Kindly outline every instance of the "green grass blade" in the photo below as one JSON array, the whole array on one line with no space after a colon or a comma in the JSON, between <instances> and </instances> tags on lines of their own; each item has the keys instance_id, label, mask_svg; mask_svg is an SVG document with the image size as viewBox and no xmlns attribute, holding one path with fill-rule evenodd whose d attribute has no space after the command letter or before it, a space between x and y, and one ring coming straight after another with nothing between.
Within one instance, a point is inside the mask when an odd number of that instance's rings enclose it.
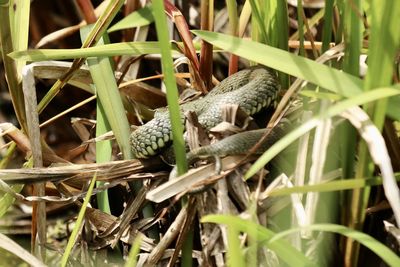
<instances>
[{"instance_id":1,"label":"green grass blade","mask_svg":"<svg viewBox=\"0 0 400 267\"><path fill-rule=\"evenodd\" d=\"M128 257L124 266L127 267L133 267L137 265L137 258L138 254L140 251L140 245L142 240L142 236L138 234L134 241L130 250Z\"/></svg>"},{"instance_id":2,"label":"green grass blade","mask_svg":"<svg viewBox=\"0 0 400 267\"><path fill-rule=\"evenodd\" d=\"M251 221L242 219L236 216L228 215L208 215L203 217L201 221L203 223L211 223L224 224L230 227L234 227L239 231L247 233L250 237L259 242L264 242L269 240L274 237L276 233L258 224ZM280 239L276 242L266 244L268 248L274 251L280 258L284 262L289 266L317 266L312 262L303 254L299 251L292 247L290 243L285 240Z\"/></svg>"},{"instance_id":3,"label":"green grass blade","mask_svg":"<svg viewBox=\"0 0 400 267\"><path fill-rule=\"evenodd\" d=\"M366 91L370 90L375 91L377 87L386 86L392 84L392 77L394 70L395 55L400 45L400 33L397 26L400 13L400 1L388 2L384 2L372 0L368 17L371 18L371 24L369 40L368 61L368 69L364 85ZM366 187L365 191L357 190L353 192L351 203L351 212L349 226L361 227L365 217L364 211L368 204L370 189ZM382 99L378 101L364 106L365 109L378 129L382 129L385 120L386 110L392 112L393 100L388 103L388 99ZM359 148L358 159L358 164L355 177L361 179L372 176L374 168L366 143L362 142ZM400 223L400 214L396 211L398 203L398 191L391 190L391 186L384 184L385 193L389 202L394 208L394 215L398 224ZM350 262L346 264L357 264L358 256L358 246L350 241L347 241L345 256Z\"/></svg>"},{"instance_id":4,"label":"green grass blade","mask_svg":"<svg viewBox=\"0 0 400 267\"><path fill-rule=\"evenodd\" d=\"M108 29L108 33L109 33L120 30L144 26L151 24L154 20L154 18L152 14L152 9L151 5L148 5L128 15Z\"/></svg>"},{"instance_id":5,"label":"green grass blade","mask_svg":"<svg viewBox=\"0 0 400 267\"><path fill-rule=\"evenodd\" d=\"M8 193L3 193L5 194L0 194L0 218L4 216L4 215L15 201L15 197L12 195ZM7 152L0 162L0 169L8 168L7 167L8 165L12 159L12 157L17 147L15 142L13 142L7 150ZM15 193L20 193L24 186L23 184L12 185L11 188Z\"/></svg>"},{"instance_id":6,"label":"green grass blade","mask_svg":"<svg viewBox=\"0 0 400 267\"><path fill-rule=\"evenodd\" d=\"M8 90L10 94L12 101L15 113L20 124L22 128L26 131L26 119L24 103L24 96L22 91L20 79L19 75L17 71L17 66L15 61L8 57L9 53L14 51L13 42L14 37L12 34L10 16L9 18L10 9L8 0L0 0L0 16L1 20L0 27L0 47L3 65L6 78L8 86Z\"/></svg>"},{"instance_id":7,"label":"green grass blade","mask_svg":"<svg viewBox=\"0 0 400 267\"><path fill-rule=\"evenodd\" d=\"M392 3L373 0L375 1L371 1L371 16L372 20L371 25L371 29L370 44L368 54L368 69L365 81L365 90L370 90L374 88L385 86L392 84L392 80L394 71L395 64L394 63L396 54L400 46L400 32L398 28L398 19L400 16L400 2L396 1ZM389 110L392 108L387 106L387 99L376 102L376 107L372 105L368 107L367 112L371 117L378 129L382 129L382 128L387 107Z\"/></svg>"},{"instance_id":8,"label":"green grass blade","mask_svg":"<svg viewBox=\"0 0 400 267\"><path fill-rule=\"evenodd\" d=\"M361 19L357 13L360 12L360 0L355 0L351 2L346 2L345 15L345 25L344 30L345 50L344 59L343 70L355 76L359 75L359 60L362 44Z\"/></svg>"},{"instance_id":9,"label":"green grass blade","mask_svg":"<svg viewBox=\"0 0 400 267\"><path fill-rule=\"evenodd\" d=\"M125 1L121 0L109 1L104 12L100 16L97 20L92 29L87 35L87 37L83 43L81 47L88 47L96 45L97 43L106 31L106 30L113 19L117 14ZM83 56L83 57L75 59L70 70L68 70L62 78L56 81L50 89L38 104L38 109L39 115L51 101L65 85L72 77L77 70L83 65L87 56Z\"/></svg>"},{"instance_id":10,"label":"green grass blade","mask_svg":"<svg viewBox=\"0 0 400 267\"><path fill-rule=\"evenodd\" d=\"M12 34L13 38L13 46L15 51L27 50L28 46L29 30L30 1L22 1L12 0L10 4L10 9L14 10L10 14L12 24L11 25ZM26 62L22 60L18 60L16 64L17 64L17 71L20 76L22 69Z\"/></svg>"},{"instance_id":11,"label":"green grass blade","mask_svg":"<svg viewBox=\"0 0 400 267\"><path fill-rule=\"evenodd\" d=\"M277 8L275 16L276 16L276 28L277 29L273 30L273 34L276 35L274 38L277 39L277 47L285 51L288 51L289 47L288 48L289 36L289 20L288 22L289 17L288 13L287 2L285 1L278 1L277 4ZM287 74L280 72L279 71L278 75L280 82L281 87L284 88L289 88L289 78Z\"/></svg>"},{"instance_id":12,"label":"green grass blade","mask_svg":"<svg viewBox=\"0 0 400 267\"><path fill-rule=\"evenodd\" d=\"M226 0L226 6L227 6L229 22L230 34L236 36L238 33L238 25L239 19L237 11L237 5L236 0Z\"/></svg>"},{"instance_id":13,"label":"green grass blade","mask_svg":"<svg viewBox=\"0 0 400 267\"><path fill-rule=\"evenodd\" d=\"M187 171L187 164L185 146L183 135L183 129L178 101L178 92L175 79L172 59L171 54L171 44L168 35L168 30L164 10L164 6L162 0L153 1L153 9L157 32L158 40L160 47L162 68L164 75L164 80L167 90L167 99L171 123L173 139L173 145L176 158L176 162L178 170L178 174L181 175Z\"/></svg>"},{"instance_id":14,"label":"green grass blade","mask_svg":"<svg viewBox=\"0 0 400 267\"><path fill-rule=\"evenodd\" d=\"M101 103L101 101L97 101L96 105L96 137L103 135L107 132L112 130L111 127L106 119L107 115ZM100 141L96 142L96 162L99 163L107 162L111 160L112 152L112 144L110 140ZM96 195L97 199L98 206L101 211L111 214L111 212L108 197L108 190L100 192ZM105 182L97 182L97 186L102 186Z\"/></svg>"},{"instance_id":15,"label":"green grass blade","mask_svg":"<svg viewBox=\"0 0 400 267\"><path fill-rule=\"evenodd\" d=\"M305 58L291 54L291 53L252 41L238 38L218 33L197 30L192 32L209 43L222 49L247 59L286 73L305 80L346 97L356 96L363 92L363 81L359 78ZM400 120L400 105L398 105L400 97L396 96L389 100L388 114L393 118Z\"/></svg>"},{"instance_id":16,"label":"green grass blade","mask_svg":"<svg viewBox=\"0 0 400 267\"><path fill-rule=\"evenodd\" d=\"M112 130L110 125L107 119L107 115L99 99L97 99L96 104L96 137L103 135L107 132ZM112 154L112 144L110 140L105 140L96 142L96 162L101 163L110 161ZM99 209L106 213L111 214L110 206L108 199L108 191L106 190L101 192L96 195ZM83 36L89 31L90 25L88 28L84 28L81 32L81 36L83 40L87 36ZM96 66L90 65L89 64L89 68L93 68L93 71L96 71ZM97 182L96 185L100 186L104 184L103 182ZM98 44L104 44L103 39L100 39ZM92 85L94 93L96 91L96 87ZM106 85L102 84L102 91ZM97 86L101 86L98 83Z\"/></svg>"},{"instance_id":17,"label":"green grass blade","mask_svg":"<svg viewBox=\"0 0 400 267\"><path fill-rule=\"evenodd\" d=\"M362 21L357 12L360 12L360 0L356 0L354 1L345 3L346 7L344 16L344 31L345 51L343 63L343 71L344 71L355 76L359 76L359 62L362 45ZM340 155L342 168L344 177L349 177L354 175L355 158L357 142L357 132L350 123L345 123L339 128L340 140Z\"/></svg>"},{"instance_id":18,"label":"green grass blade","mask_svg":"<svg viewBox=\"0 0 400 267\"><path fill-rule=\"evenodd\" d=\"M362 92L363 83L362 80L354 76L350 75L316 62L267 45L222 34L213 32L201 31L195 30L194 33L206 41L224 50L238 55L247 59L286 73L311 82L317 85L346 97L357 95Z\"/></svg>"},{"instance_id":19,"label":"green grass blade","mask_svg":"<svg viewBox=\"0 0 400 267\"><path fill-rule=\"evenodd\" d=\"M239 267L246 266L245 259L244 261L245 258L243 254L243 250L241 247L239 237L239 231L234 227L236 226L229 226L227 232L228 245L227 252L227 262L228 266L233 267Z\"/></svg>"},{"instance_id":20,"label":"green grass blade","mask_svg":"<svg viewBox=\"0 0 400 267\"><path fill-rule=\"evenodd\" d=\"M264 167L267 163L290 144L304 134L311 130L319 124L321 120L338 115L339 114L349 108L353 106L361 105L370 102L375 101L382 98L389 97L400 94L400 90L388 87L389 88L383 88L372 91L366 92L359 95L339 102L332 106L328 109L322 112L316 116L305 122L300 126L283 137L266 151L251 167L246 173L245 178L247 179L254 175L257 171Z\"/></svg>"},{"instance_id":21,"label":"green grass blade","mask_svg":"<svg viewBox=\"0 0 400 267\"><path fill-rule=\"evenodd\" d=\"M131 159L132 155L129 138L130 134L130 126L126 116L125 111L114 75L109 58L105 57L99 58L90 58L87 60L90 72L94 83L96 87L96 94L98 95L98 99L106 112L107 119L115 136L121 151L125 159Z\"/></svg>"},{"instance_id":22,"label":"green grass blade","mask_svg":"<svg viewBox=\"0 0 400 267\"><path fill-rule=\"evenodd\" d=\"M305 55L304 44L304 29L303 12L304 12L302 3L304 2L301 0L297 0L297 15L298 29L300 46L299 49L299 53L302 57L303 56Z\"/></svg>"},{"instance_id":23,"label":"green grass blade","mask_svg":"<svg viewBox=\"0 0 400 267\"><path fill-rule=\"evenodd\" d=\"M77 236L81 228L86 209L92 194L96 179L96 174L92 179L85 198L77 218L76 223L70 237L69 237L67 245L61 260L61 266L64 267L67 265L68 259L77 238Z\"/></svg>"},{"instance_id":24,"label":"green grass blade","mask_svg":"<svg viewBox=\"0 0 400 267\"><path fill-rule=\"evenodd\" d=\"M271 244L279 240L288 235L304 230L320 231L327 232L331 232L340 234L357 241L358 242L371 250L390 266L400 266L400 257L395 254L392 250L384 245L374 238L367 234L349 228L341 225L333 224L316 224L303 227L292 229L278 233L267 243Z\"/></svg>"},{"instance_id":25,"label":"green grass blade","mask_svg":"<svg viewBox=\"0 0 400 267\"><path fill-rule=\"evenodd\" d=\"M260 10L258 7L256 0L247 0L250 2L251 10L253 20L252 29L257 33L256 35L260 37L255 39L261 41L259 42L266 43L267 41L267 31L265 27L265 25L262 19L262 15ZM254 39L254 36L252 36L253 38Z\"/></svg>"},{"instance_id":26,"label":"green grass blade","mask_svg":"<svg viewBox=\"0 0 400 267\"><path fill-rule=\"evenodd\" d=\"M326 0L325 2L324 17L324 22L322 34L322 53L323 53L329 49L330 44L332 37L332 29L334 5L334 0Z\"/></svg>"},{"instance_id":27,"label":"green grass blade","mask_svg":"<svg viewBox=\"0 0 400 267\"><path fill-rule=\"evenodd\" d=\"M9 54L10 58L16 59L34 61L57 60L73 59L77 58L86 57L107 57L121 55L130 55L134 56L148 54L159 54L160 52L159 44L156 42L127 42L123 43L117 43L113 44L101 45L94 47L74 49L38 49L23 51L17 51Z\"/></svg>"},{"instance_id":28,"label":"green grass blade","mask_svg":"<svg viewBox=\"0 0 400 267\"><path fill-rule=\"evenodd\" d=\"M311 185L297 186L290 187L284 188L280 188L272 190L267 196L276 196L289 195L295 193L303 193L305 194L309 192L328 192L346 190L350 190L360 188L373 186L382 185L382 177L373 177L375 178L357 179L349 179L329 182ZM400 175L399 172L396 176L396 180L400 182Z\"/></svg>"}]
</instances>

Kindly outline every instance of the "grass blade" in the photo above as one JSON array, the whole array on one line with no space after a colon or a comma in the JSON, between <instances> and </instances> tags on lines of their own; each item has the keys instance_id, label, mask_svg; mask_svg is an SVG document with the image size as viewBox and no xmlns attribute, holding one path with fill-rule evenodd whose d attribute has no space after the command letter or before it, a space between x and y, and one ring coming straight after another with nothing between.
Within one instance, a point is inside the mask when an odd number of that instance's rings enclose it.
<instances>
[{"instance_id":1,"label":"grass blade","mask_svg":"<svg viewBox=\"0 0 400 267\"><path fill-rule=\"evenodd\" d=\"M282 138L267 150L251 167L246 173L245 178L247 179L254 175L257 171L264 167L269 161L284 149L298 138L304 134L311 130L319 124L322 119L334 116L339 114L349 108L355 106L364 104L379 99L396 95L400 94L400 90L388 87L389 88L383 88L361 94L357 96L341 101L304 123L299 127L289 133Z\"/></svg>"},{"instance_id":2,"label":"grass blade","mask_svg":"<svg viewBox=\"0 0 400 267\"><path fill-rule=\"evenodd\" d=\"M236 216L228 215L208 215L203 217L201 221L203 223L213 223L224 224L230 227L235 227L239 231L247 233L252 238L260 242L264 242L269 240L274 237L276 233L256 223L246 220L240 218ZM282 239L277 242L266 243L267 247L275 252L280 258L284 262L289 266L317 266L312 262L303 254L290 245L292 244Z\"/></svg>"},{"instance_id":3,"label":"grass blade","mask_svg":"<svg viewBox=\"0 0 400 267\"><path fill-rule=\"evenodd\" d=\"M337 233L343 235L347 237L355 240L371 250L390 266L400 266L400 258L390 249L369 235L349 228L341 225L331 224L316 224L302 227L281 232L275 235L268 243L273 243L290 234L304 230L320 231Z\"/></svg>"},{"instance_id":4,"label":"grass blade","mask_svg":"<svg viewBox=\"0 0 400 267\"><path fill-rule=\"evenodd\" d=\"M154 18L152 14L152 9L151 5L148 5L130 14L109 28L107 32L109 33L120 30L144 26L151 24L154 20Z\"/></svg>"},{"instance_id":5,"label":"grass blade","mask_svg":"<svg viewBox=\"0 0 400 267\"><path fill-rule=\"evenodd\" d=\"M183 138L183 127L181 119L180 110L178 103L178 92L175 79L172 59L171 54L171 46L168 35L168 31L164 9L164 5L162 0L153 1L153 9L156 26L159 45L162 58L161 62L164 76L164 80L167 90L167 99L172 129L173 141L174 139L173 146L176 158L176 162L178 170L178 174L181 175L187 171L187 166L185 146Z\"/></svg>"},{"instance_id":6,"label":"grass blade","mask_svg":"<svg viewBox=\"0 0 400 267\"><path fill-rule=\"evenodd\" d=\"M85 198L77 218L76 223L70 237L69 237L67 245L61 260L61 266L64 267L68 264L67 263L69 256L76 241L77 237L82 225L87 206L91 197L95 183L96 179L96 174L92 179Z\"/></svg>"},{"instance_id":7,"label":"grass blade","mask_svg":"<svg viewBox=\"0 0 400 267\"><path fill-rule=\"evenodd\" d=\"M138 234L134 241L130 250L128 257L124 266L127 267L132 267L137 265L137 259L136 259L140 250L140 246L142 238L142 236Z\"/></svg>"},{"instance_id":8,"label":"grass blade","mask_svg":"<svg viewBox=\"0 0 400 267\"><path fill-rule=\"evenodd\" d=\"M131 151L129 138L130 134L130 126L126 116L125 111L114 75L109 58L105 57L100 58L90 58L87 60L92 78L96 87L98 99L106 112L107 119L113 131L121 151L125 159L130 159L133 157Z\"/></svg>"},{"instance_id":9,"label":"grass blade","mask_svg":"<svg viewBox=\"0 0 400 267\"><path fill-rule=\"evenodd\" d=\"M255 42L234 37L218 33L203 31L192 31L197 35L206 41L224 50L231 52L247 59L286 73L308 81L323 88L339 94L345 97L358 96L363 90L363 81L355 76L341 72L337 70L311 60L297 56L285 51ZM398 105L400 97L392 97L389 101L389 106L387 110L388 115L396 119L400 120L400 105ZM258 56L262 53L262 57Z\"/></svg>"}]
</instances>

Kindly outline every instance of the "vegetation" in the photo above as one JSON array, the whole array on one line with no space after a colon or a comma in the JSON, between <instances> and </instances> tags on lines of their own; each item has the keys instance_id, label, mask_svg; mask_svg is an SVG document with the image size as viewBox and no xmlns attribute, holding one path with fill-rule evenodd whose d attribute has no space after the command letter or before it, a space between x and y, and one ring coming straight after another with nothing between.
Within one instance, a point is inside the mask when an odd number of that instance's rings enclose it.
<instances>
[{"instance_id":1,"label":"vegetation","mask_svg":"<svg viewBox=\"0 0 400 267\"><path fill-rule=\"evenodd\" d=\"M399 178L400 64L399 1L361 0L290 1L276 0L216 1L149 1L128 0L92 1L34 1L0 0L0 39L2 58L0 92L0 226L0 247L7 265L28 264L35 266L55 265L70 266L80 265L93 266L106 263L129 266L144 265L220 266L375 266L381 263L400 267L399 246L400 203ZM292 129L260 156L229 157L222 160L223 172L217 175L205 170L216 168L212 162L188 173L184 142L178 95L187 85L204 94L211 90L216 82L245 67L254 64L264 65L276 73L282 90L276 109L266 116L267 110L256 120L267 132L283 119L291 121ZM152 118L154 109L167 105L171 119L177 170L183 180L168 180L170 168L157 157L142 161L133 158L129 138L131 129ZM198 194L188 194L187 182L196 187L199 179L212 186Z\"/></svg>"}]
</instances>

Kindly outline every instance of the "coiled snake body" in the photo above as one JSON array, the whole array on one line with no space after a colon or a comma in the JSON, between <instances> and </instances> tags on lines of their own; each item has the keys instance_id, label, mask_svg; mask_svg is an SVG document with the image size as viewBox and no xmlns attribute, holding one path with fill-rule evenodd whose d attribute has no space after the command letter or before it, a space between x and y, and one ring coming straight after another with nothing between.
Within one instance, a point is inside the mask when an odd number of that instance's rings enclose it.
<instances>
[{"instance_id":1,"label":"coiled snake body","mask_svg":"<svg viewBox=\"0 0 400 267\"><path fill-rule=\"evenodd\" d=\"M258 112L262 109L273 105L277 97L279 87L275 77L270 71L263 67L257 66L240 71L225 79L203 98L190 102L181 105L181 117L184 121L184 112L189 111L195 112L201 125L207 130L222 122L221 107L227 104L237 104L245 112L250 116ZM159 154L162 149L170 145L172 141L172 134L168 111L156 111L155 116L152 120L140 127L132 133L130 138L132 151L136 158L147 158ZM240 143L240 139L233 136L229 140L234 143ZM246 139L243 143L247 143L248 137L243 137ZM244 148L239 144L240 150Z\"/></svg>"}]
</instances>

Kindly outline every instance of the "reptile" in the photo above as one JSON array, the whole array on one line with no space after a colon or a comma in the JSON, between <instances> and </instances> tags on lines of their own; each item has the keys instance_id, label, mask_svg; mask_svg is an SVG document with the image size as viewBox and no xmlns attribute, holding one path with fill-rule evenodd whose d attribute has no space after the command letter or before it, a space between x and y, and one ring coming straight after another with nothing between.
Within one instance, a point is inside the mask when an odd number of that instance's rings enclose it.
<instances>
[{"instance_id":1,"label":"reptile","mask_svg":"<svg viewBox=\"0 0 400 267\"><path fill-rule=\"evenodd\" d=\"M185 119L184 113L188 111L195 112L198 118L199 123L208 131L222 121L222 106L229 104L237 104L247 115L252 116L264 108L267 108L275 104L279 88L275 75L269 70L261 66L254 66L240 71L230 76L222 81L204 97L190 102L184 103L180 107L182 123ZM131 134L130 139L133 155L137 158L148 158L159 154L172 143L172 132L169 117L169 112L165 109L157 109L153 119L141 126ZM221 141L222 143L204 147L198 150L188 154L188 156L193 158L202 154L215 154L219 156L235 154L242 154L247 151L258 141L265 129L240 133L232 136ZM268 142L262 149L266 146L270 146L272 142ZM280 135L273 131L272 136ZM277 138L271 138L272 141Z\"/></svg>"}]
</instances>

